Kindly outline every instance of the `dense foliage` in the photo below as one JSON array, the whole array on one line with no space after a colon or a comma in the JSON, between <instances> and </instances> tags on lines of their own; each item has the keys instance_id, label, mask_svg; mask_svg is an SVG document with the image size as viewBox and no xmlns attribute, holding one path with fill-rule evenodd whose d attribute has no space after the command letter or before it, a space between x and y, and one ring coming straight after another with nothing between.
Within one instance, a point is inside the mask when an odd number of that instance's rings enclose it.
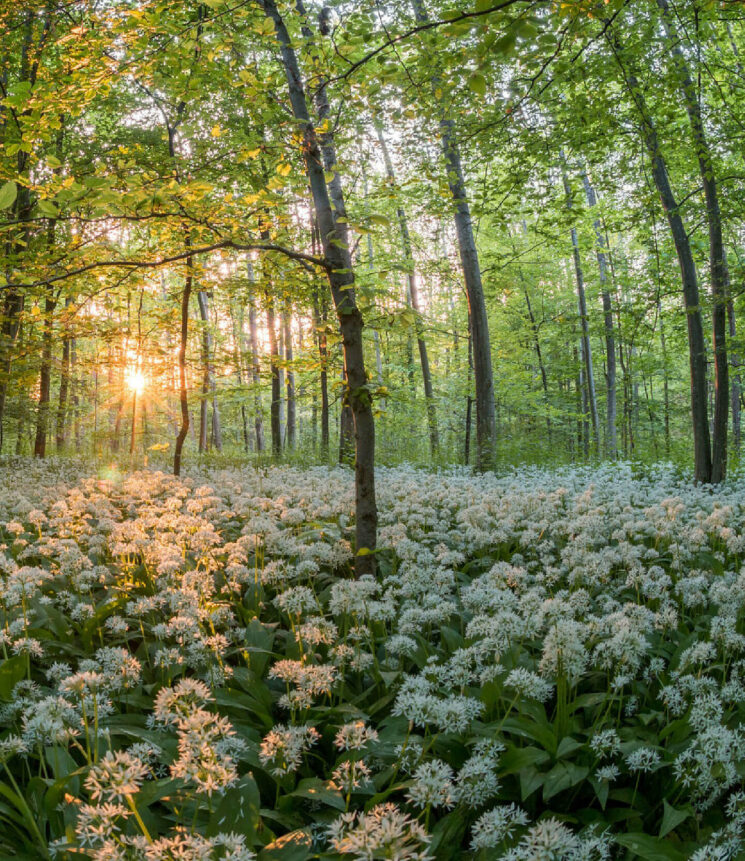
<instances>
[{"instance_id":1,"label":"dense foliage","mask_svg":"<svg viewBox=\"0 0 745 861\"><path fill-rule=\"evenodd\" d=\"M194 859L414 858L589 859L731 859L745 848L743 607L744 489L739 480L715 497L662 469L636 476L626 467L561 472L525 471L500 478L455 471L436 475L403 468L383 472L379 577L350 579L349 522L353 483L347 470L273 468L211 471L177 479L156 471L86 477L88 466L61 462L35 466L7 461L0 476L3 661L0 665L3 854L29 858Z\"/></svg>"},{"instance_id":2,"label":"dense foliage","mask_svg":"<svg viewBox=\"0 0 745 861\"><path fill-rule=\"evenodd\" d=\"M322 3L154 0L18 0L2 4L0 25L7 34L0 70L0 227L2 267L0 410L4 451L121 450L173 446L179 423L180 380L176 360L186 302L184 389L191 417L184 450L271 451L307 461L334 457L343 400L341 339L324 268L330 250L348 249L364 331L367 395L376 411L379 462L474 462L481 357L494 372L488 445L502 463L614 456L691 461L691 354L698 362L699 408L718 418L731 402L730 462L739 458L739 368L743 230L743 11L739 3L521 0L410 3L349 0ZM323 157L336 228L330 249L309 192L307 155L285 74L272 10L282 17L305 87L303 95ZM460 201L468 201L474 244L469 251L453 218ZM475 298L469 276L483 282L484 317L477 332L471 324ZM680 261L685 257L698 294L682 299ZM661 199L655 164L663 165L673 199ZM143 375L146 388L133 410L130 380ZM689 345L689 322L701 318L700 342ZM714 279L726 252L728 288ZM458 156L463 186L455 189L453 151ZM731 370L727 382L718 363L725 351ZM682 227L674 237L667 220L677 216ZM709 245L719 234L724 253Z\"/></svg>"}]
</instances>

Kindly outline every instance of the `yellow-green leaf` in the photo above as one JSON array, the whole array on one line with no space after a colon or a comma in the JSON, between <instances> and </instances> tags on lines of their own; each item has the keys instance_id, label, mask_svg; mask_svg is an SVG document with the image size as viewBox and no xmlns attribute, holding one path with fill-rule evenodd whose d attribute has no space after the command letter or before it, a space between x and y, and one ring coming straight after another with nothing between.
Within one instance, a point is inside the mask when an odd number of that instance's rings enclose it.
<instances>
[{"instance_id":1,"label":"yellow-green leaf","mask_svg":"<svg viewBox=\"0 0 745 861\"><path fill-rule=\"evenodd\" d=\"M0 187L0 209L6 209L13 205L17 196L17 187L15 181L9 180Z\"/></svg>"},{"instance_id":2,"label":"yellow-green leaf","mask_svg":"<svg viewBox=\"0 0 745 861\"><path fill-rule=\"evenodd\" d=\"M470 89L478 95L483 96L486 94L487 84L485 77L480 72L475 72L468 78L468 85Z\"/></svg>"}]
</instances>

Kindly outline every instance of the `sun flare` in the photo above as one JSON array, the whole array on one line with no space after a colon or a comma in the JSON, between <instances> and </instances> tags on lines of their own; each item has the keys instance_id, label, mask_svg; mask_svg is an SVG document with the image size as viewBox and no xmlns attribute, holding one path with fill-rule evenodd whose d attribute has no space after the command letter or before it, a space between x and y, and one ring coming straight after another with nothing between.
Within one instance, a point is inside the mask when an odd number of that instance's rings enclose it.
<instances>
[{"instance_id":1,"label":"sun flare","mask_svg":"<svg viewBox=\"0 0 745 861\"><path fill-rule=\"evenodd\" d=\"M125 376L125 381L128 388L136 395L141 395L145 388L146 384L146 378L140 369L130 369Z\"/></svg>"}]
</instances>

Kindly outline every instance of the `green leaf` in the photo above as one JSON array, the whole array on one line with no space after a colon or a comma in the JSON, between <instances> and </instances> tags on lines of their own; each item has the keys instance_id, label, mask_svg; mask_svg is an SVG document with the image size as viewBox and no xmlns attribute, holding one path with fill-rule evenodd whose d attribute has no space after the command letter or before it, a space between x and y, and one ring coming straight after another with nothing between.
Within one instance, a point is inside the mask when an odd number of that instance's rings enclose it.
<instances>
[{"instance_id":1,"label":"green leaf","mask_svg":"<svg viewBox=\"0 0 745 861\"><path fill-rule=\"evenodd\" d=\"M583 743L569 736L565 736L558 746L556 753L556 757L560 759L570 754L583 747Z\"/></svg>"},{"instance_id":2,"label":"green leaf","mask_svg":"<svg viewBox=\"0 0 745 861\"><path fill-rule=\"evenodd\" d=\"M691 812L684 809L676 809L665 799L663 800L664 808L664 813L659 834L660 838L664 837L684 821L691 816Z\"/></svg>"},{"instance_id":3,"label":"green leaf","mask_svg":"<svg viewBox=\"0 0 745 861\"><path fill-rule=\"evenodd\" d=\"M220 832L233 832L247 837L247 845L252 846L260 819L260 800L258 787L252 775L244 775L236 785L225 792L217 808L211 816L207 831L208 836L213 836Z\"/></svg>"},{"instance_id":4,"label":"green leaf","mask_svg":"<svg viewBox=\"0 0 745 861\"><path fill-rule=\"evenodd\" d=\"M259 855L259 861L304 861L310 856L313 840L309 830L299 829L288 833L280 837L264 848Z\"/></svg>"},{"instance_id":5,"label":"green leaf","mask_svg":"<svg viewBox=\"0 0 745 861\"><path fill-rule=\"evenodd\" d=\"M685 856L674 847L670 842L641 833L628 833L614 838L618 844L632 851L638 857L647 861L684 861Z\"/></svg>"},{"instance_id":6,"label":"green leaf","mask_svg":"<svg viewBox=\"0 0 745 861\"><path fill-rule=\"evenodd\" d=\"M53 201L46 199L38 200L37 206L39 211L43 216L51 218L56 218L59 213L57 205Z\"/></svg>"},{"instance_id":7,"label":"green leaf","mask_svg":"<svg viewBox=\"0 0 745 861\"><path fill-rule=\"evenodd\" d=\"M485 76L478 72L474 72L468 79L467 83L469 88L478 95L485 96L487 88L487 84Z\"/></svg>"},{"instance_id":8,"label":"green leaf","mask_svg":"<svg viewBox=\"0 0 745 861\"><path fill-rule=\"evenodd\" d=\"M335 808L344 812L346 806L344 799L339 791L331 789L319 778L308 778L300 781L297 788L290 795L294 797L307 798L319 803L322 803Z\"/></svg>"},{"instance_id":9,"label":"green leaf","mask_svg":"<svg viewBox=\"0 0 745 861\"><path fill-rule=\"evenodd\" d=\"M16 684L24 678L26 674L27 664L27 658L23 654L9 658L0 664L0 698L7 701L11 699L12 692Z\"/></svg>"},{"instance_id":10,"label":"green leaf","mask_svg":"<svg viewBox=\"0 0 745 861\"><path fill-rule=\"evenodd\" d=\"M510 748L500 757L499 770L503 776L519 772L526 768L540 764L549 759L549 754L545 751L531 746L520 748Z\"/></svg>"},{"instance_id":11,"label":"green leaf","mask_svg":"<svg viewBox=\"0 0 745 861\"><path fill-rule=\"evenodd\" d=\"M17 195L17 187L15 181L9 180L0 187L0 210L9 208L15 202Z\"/></svg>"},{"instance_id":12,"label":"green leaf","mask_svg":"<svg viewBox=\"0 0 745 861\"><path fill-rule=\"evenodd\" d=\"M544 774L537 771L536 767L530 766L520 771L521 800L524 801L536 790L541 786L545 778Z\"/></svg>"},{"instance_id":13,"label":"green leaf","mask_svg":"<svg viewBox=\"0 0 745 861\"><path fill-rule=\"evenodd\" d=\"M597 797L604 812L605 810L609 794L610 784L608 780L600 780L594 777L590 777L589 782L593 785Z\"/></svg>"},{"instance_id":14,"label":"green leaf","mask_svg":"<svg viewBox=\"0 0 745 861\"><path fill-rule=\"evenodd\" d=\"M386 227L390 226L390 220L385 216L381 214L377 214L373 213L368 216L368 219L371 223L380 225Z\"/></svg>"},{"instance_id":15,"label":"green leaf","mask_svg":"<svg viewBox=\"0 0 745 861\"><path fill-rule=\"evenodd\" d=\"M574 786L586 778L589 772L589 768L585 766L579 766L575 764L566 762L559 762L547 774L544 782L543 791L543 800L547 801L561 792Z\"/></svg>"}]
</instances>

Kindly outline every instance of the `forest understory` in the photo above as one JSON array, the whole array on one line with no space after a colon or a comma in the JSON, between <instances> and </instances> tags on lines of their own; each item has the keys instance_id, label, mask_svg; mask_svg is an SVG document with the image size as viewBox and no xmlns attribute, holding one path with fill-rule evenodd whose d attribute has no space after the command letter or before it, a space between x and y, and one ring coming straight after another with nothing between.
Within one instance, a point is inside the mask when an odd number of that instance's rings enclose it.
<instances>
[{"instance_id":1,"label":"forest understory","mask_svg":"<svg viewBox=\"0 0 745 861\"><path fill-rule=\"evenodd\" d=\"M745 793L741 792L745 754L745 478L733 478L714 492L662 466L636 472L626 465L548 470L525 468L500 476L458 469L436 473L402 467L378 470L379 534L377 576L353 577L354 474L341 468L204 469L177 478L160 471L124 472L83 462L6 459L0 471L2 659L0 666L3 857L127 859L501 859L505 861L740 858L745 844Z\"/></svg>"},{"instance_id":2,"label":"forest understory","mask_svg":"<svg viewBox=\"0 0 745 861\"><path fill-rule=\"evenodd\" d=\"M745 463L743 457L745 273L745 4L740 0L0 0L0 861L745 861Z\"/></svg>"}]
</instances>

